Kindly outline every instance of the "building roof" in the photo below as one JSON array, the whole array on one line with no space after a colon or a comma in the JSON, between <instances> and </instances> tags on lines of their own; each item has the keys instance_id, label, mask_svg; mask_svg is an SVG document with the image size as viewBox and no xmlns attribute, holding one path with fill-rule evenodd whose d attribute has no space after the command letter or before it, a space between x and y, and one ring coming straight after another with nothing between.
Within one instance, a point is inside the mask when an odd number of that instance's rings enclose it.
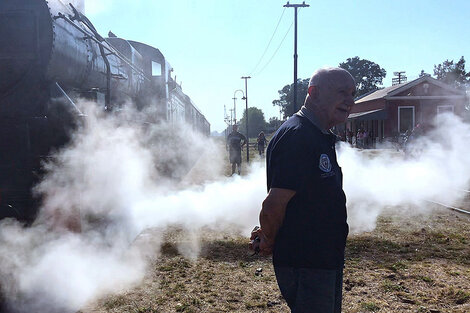
<instances>
[{"instance_id":1,"label":"building roof","mask_svg":"<svg viewBox=\"0 0 470 313\"><path fill-rule=\"evenodd\" d=\"M398 85L392 86L380 89L367 94L360 98L355 101L356 104L373 100L380 99L385 97L391 92L401 87L406 84L400 84Z\"/></svg>"},{"instance_id":2,"label":"building roof","mask_svg":"<svg viewBox=\"0 0 470 313\"><path fill-rule=\"evenodd\" d=\"M351 113L348 118L348 120L356 119L359 120L385 120L387 117L387 113L385 109L377 109L369 111L355 113Z\"/></svg>"},{"instance_id":3,"label":"building roof","mask_svg":"<svg viewBox=\"0 0 470 313\"><path fill-rule=\"evenodd\" d=\"M411 88L421 83L426 82L437 86L448 91L455 93L457 97L465 97L465 92L455 88L429 76L424 76L409 82L388 87L375 91L365 95L361 98L358 99L354 102L357 104L374 100L379 99L388 99L401 93L406 90ZM450 98L453 96L440 96Z\"/></svg>"}]
</instances>

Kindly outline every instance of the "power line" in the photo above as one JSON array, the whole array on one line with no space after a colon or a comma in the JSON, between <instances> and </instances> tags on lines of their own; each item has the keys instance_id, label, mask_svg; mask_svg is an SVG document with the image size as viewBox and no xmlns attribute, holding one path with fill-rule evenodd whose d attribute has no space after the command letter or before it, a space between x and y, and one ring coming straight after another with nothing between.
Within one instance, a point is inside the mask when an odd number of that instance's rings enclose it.
<instances>
[{"instance_id":1,"label":"power line","mask_svg":"<svg viewBox=\"0 0 470 313\"><path fill-rule=\"evenodd\" d=\"M255 66L250 73L250 77L258 67L266 53L276 33L281 21L282 21L282 18L286 10L286 8L284 8L278 22L272 35L262 55Z\"/></svg>"},{"instance_id":2,"label":"power line","mask_svg":"<svg viewBox=\"0 0 470 313\"><path fill-rule=\"evenodd\" d=\"M268 66L275 56L279 50L293 26L294 22L292 22L282 40L277 48L271 57L268 61L260 71L254 74L254 76L256 76L260 74L260 73L264 71L264 69Z\"/></svg>"}]
</instances>

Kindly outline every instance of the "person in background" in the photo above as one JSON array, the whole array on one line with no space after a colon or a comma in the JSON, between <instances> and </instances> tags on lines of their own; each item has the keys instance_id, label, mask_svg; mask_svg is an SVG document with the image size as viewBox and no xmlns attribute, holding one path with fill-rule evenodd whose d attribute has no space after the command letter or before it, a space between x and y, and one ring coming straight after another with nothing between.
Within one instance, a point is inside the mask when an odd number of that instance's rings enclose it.
<instances>
[{"instance_id":1,"label":"person in background","mask_svg":"<svg viewBox=\"0 0 470 313\"><path fill-rule=\"evenodd\" d=\"M226 145L229 152L229 160L231 164L232 168L232 175L234 174L236 169L238 169L238 174L241 175L241 165L242 161L241 152L242 148L247 142L246 137L242 134L238 132L238 125L233 125L232 132L228 136Z\"/></svg>"},{"instance_id":2,"label":"person in background","mask_svg":"<svg viewBox=\"0 0 470 313\"><path fill-rule=\"evenodd\" d=\"M351 146L353 142L353 137L354 137L353 133L351 129L348 129L347 134L347 141L348 141Z\"/></svg>"},{"instance_id":3,"label":"person in background","mask_svg":"<svg viewBox=\"0 0 470 313\"><path fill-rule=\"evenodd\" d=\"M371 148L375 148L375 139L373 129L369 131L369 147Z\"/></svg>"},{"instance_id":4,"label":"person in background","mask_svg":"<svg viewBox=\"0 0 470 313\"><path fill-rule=\"evenodd\" d=\"M263 131L261 131L258 136L257 138L257 142L258 150L260 156L264 155L265 147L266 146L268 142Z\"/></svg>"},{"instance_id":5,"label":"person in background","mask_svg":"<svg viewBox=\"0 0 470 313\"><path fill-rule=\"evenodd\" d=\"M363 148L367 149L368 147L369 149L369 132L366 130L364 130L363 133L362 138L363 136Z\"/></svg>"},{"instance_id":6,"label":"person in background","mask_svg":"<svg viewBox=\"0 0 470 313\"><path fill-rule=\"evenodd\" d=\"M346 121L354 103L355 83L349 72L339 68L327 68L316 71L311 78L308 87L308 92L303 107L280 127L269 143L266 154L268 195L263 202L259 217L260 227L252 230L250 248L264 256L273 253L273 264L279 288L292 312L341 313L344 253L348 229L346 207L346 198L342 186L342 173L337 161L335 149L335 137L329 130L334 126Z\"/></svg>"},{"instance_id":7,"label":"person in background","mask_svg":"<svg viewBox=\"0 0 470 313\"><path fill-rule=\"evenodd\" d=\"M364 132L362 128L360 128L357 133L356 140L356 147L362 149L363 147L363 142L364 144L363 137Z\"/></svg>"}]
</instances>

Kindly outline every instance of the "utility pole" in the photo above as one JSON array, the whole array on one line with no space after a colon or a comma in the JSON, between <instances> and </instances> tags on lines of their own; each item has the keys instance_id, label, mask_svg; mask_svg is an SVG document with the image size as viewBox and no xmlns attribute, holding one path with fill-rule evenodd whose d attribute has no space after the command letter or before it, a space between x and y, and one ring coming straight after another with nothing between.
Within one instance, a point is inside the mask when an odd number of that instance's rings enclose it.
<instances>
[{"instance_id":1,"label":"utility pole","mask_svg":"<svg viewBox=\"0 0 470 313\"><path fill-rule=\"evenodd\" d=\"M309 7L309 5L304 3L306 2L304 0L302 4L291 4L290 5L289 0L286 5L283 6L286 7L294 7L295 11L295 25L294 46L294 95L293 104L294 114L297 110L297 61L298 57L297 52L297 14L298 10L296 10L300 7Z\"/></svg>"},{"instance_id":2,"label":"utility pole","mask_svg":"<svg viewBox=\"0 0 470 313\"><path fill-rule=\"evenodd\" d=\"M244 76L240 78L245 80L245 93L246 111L246 128L247 146L247 163L249 163L249 142L248 125L248 121L249 123L248 116L248 101L247 84L247 80L251 78L250 76Z\"/></svg>"}]
</instances>

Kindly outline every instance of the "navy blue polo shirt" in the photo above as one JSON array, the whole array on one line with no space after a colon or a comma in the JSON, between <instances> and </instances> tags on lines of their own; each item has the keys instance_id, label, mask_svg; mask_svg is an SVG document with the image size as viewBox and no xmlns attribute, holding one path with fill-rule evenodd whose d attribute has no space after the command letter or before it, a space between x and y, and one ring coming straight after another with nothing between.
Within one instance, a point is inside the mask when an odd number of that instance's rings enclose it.
<instances>
[{"instance_id":1,"label":"navy blue polo shirt","mask_svg":"<svg viewBox=\"0 0 470 313\"><path fill-rule=\"evenodd\" d=\"M297 192L287 205L285 217L276 237L273 253L273 262L275 266L286 266L328 269L341 269L344 259L344 252L348 230L346 206L346 198L342 188L342 173L336 158L335 145L336 137L329 133L325 134L306 117L295 114L278 129L268 146L266 155L267 169L267 189L280 188L293 190Z\"/></svg>"}]
</instances>

